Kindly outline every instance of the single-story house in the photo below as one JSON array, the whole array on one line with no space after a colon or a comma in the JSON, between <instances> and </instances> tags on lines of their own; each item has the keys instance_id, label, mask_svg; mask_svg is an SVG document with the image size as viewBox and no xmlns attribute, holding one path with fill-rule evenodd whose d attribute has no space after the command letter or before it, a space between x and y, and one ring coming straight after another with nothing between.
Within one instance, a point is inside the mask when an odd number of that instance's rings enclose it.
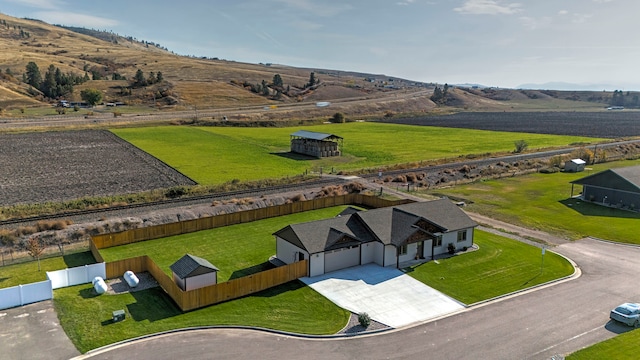
<instances>
[{"instance_id":1,"label":"single-story house","mask_svg":"<svg viewBox=\"0 0 640 360\"><path fill-rule=\"evenodd\" d=\"M292 224L274 233L276 240L276 257L288 264L308 258L310 277L353 266L374 263L384 267L388 266L399 267L401 263L416 259L432 258L437 255L448 253L450 244L456 250L472 246L476 222L448 199L444 198L439 200L407 204L364 211L347 211L335 218L298 224Z\"/></svg>"},{"instance_id":2,"label":"single-story house","mask_svg":"<svg viewBox=\"0 0 640 360\"><path fill-rule=\"evenodd\" d=\"M634 166L630 167L610 169L570 182L572 183L572 189L571 193L573 198L573 185L582 185L583 190L580 196L583 200L607 206L612 206L632 210L636 210L640 209L640 166Z\"/></svg>"},{"instance_id":3,"label":"single-story house","mask_svg":"<svg viewBox=\"0 0 640 360\"><path fill-rule=\"evenodd\" d=\"M581 172L585 170L585 167L586 163L584 160L577 158L579 159L572 159L569 161L565 162L564 169L565 172Z\"/></svg>"},{"instance_id":4,"label":"single-story house","mask_svg":"<svg viewBox=\"0 0 640 360\"><path fill-rule=\"evenodd\" d=\"M203 258L187 254L170 266L173 274L173 280L182 290L187 291L196 289L216 284L217 282L217 273L219 269Z\"/></svg>"}]
</instances>

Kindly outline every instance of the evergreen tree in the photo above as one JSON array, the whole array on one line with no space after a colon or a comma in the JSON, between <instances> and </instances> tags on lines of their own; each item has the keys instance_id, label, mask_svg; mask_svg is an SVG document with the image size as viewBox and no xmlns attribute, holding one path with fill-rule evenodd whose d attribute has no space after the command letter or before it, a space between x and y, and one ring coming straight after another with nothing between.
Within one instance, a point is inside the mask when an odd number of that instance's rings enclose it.
<instances>
[{"instance_id":1,"label":"evergreen tree","mask_svg":"<svg viewBox=\"0 0 640 360\"><path fill-rule=\"evenodd\" d=\"M56 68L52 63L46 72L44 81L41 85L40 89L44 94L46 96L50 98L55 98L58 96L57 91L56 73Z\"/></svg>"},{"instance_id":2,"label":"evergreen tree","mask_svg":"<svg viewBox=\"0 0 640 360\"><path fill-rule=\"evenodd\" d=\"M308 82L307 87L310 87L316 84L317 83L319 83L319 78L318 81L315 77L315 73L313 72L310 73L309 84Z\"/></svg>"},{"instance_id":3,"label":"evergreen tree","mask_svg":"<svg viewBox=\"0 0 640 360\"><path fill-rule=\"evenodd\" d=\"M282 78L279 74L275 74L273 78L273 86L277 87L281 87L283 86L283 82Z\"/></svg>"},{"instance_id":4,"label":"evergreen tree","mask_svg":"<svg viewBox=\"0 0 640 360\"><path fill-rule=\"evenodd\" d=\"M140 69L138 69L134 77L134 85L139 86L145 86L146 84L146 79L144 78L144 74L142 70Z\"/></svg>"},{"instance_id":5,"label":"evergreen tree","mask_svg":"<svg viewBox=\"0 0 640 360\"><path fill-rule=\"evenodd\" d=\"M163 80L163 76L162 72L158 71L156 74L156 82L162 82Z\"/></svg>"},{"instance_id":6,"label":"evergreen tree","mask_svg":"<svg viewBox=\"0 0 640 360\"><path fill-rule=\"evenodd\" d=\"M25 82L35 88L39 89L42 82L42 77L38 65L34 62L29 62L26 66ZM7 73L10 74L10 69L7 69Z\"/></svg>"}]
</instances>

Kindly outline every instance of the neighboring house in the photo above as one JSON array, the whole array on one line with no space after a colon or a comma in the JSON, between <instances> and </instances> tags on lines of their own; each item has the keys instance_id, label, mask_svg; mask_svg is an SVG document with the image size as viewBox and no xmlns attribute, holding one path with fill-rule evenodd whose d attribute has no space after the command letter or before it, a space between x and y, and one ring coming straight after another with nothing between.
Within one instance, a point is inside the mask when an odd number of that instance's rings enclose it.
<instances>
[{"instance_id":1,"label":"neighboring house","mask_svg":"<svg viewBox=\"0 0 640 360\"><path fill-rule=\"evenodd\" d=\"M579 159L573 159L569 161L565 162L564 169L565 172L581 172L585 170L585 167L586 163L584 160L577 158Z\"/></svg>"},{"instance_id":2,"label":"neighboring house","mask_svg":"<svg viewBox=\"0 0 640 360\"><path fill-rule=\"evenodd\" d=\"M640 208L640 166L633 166L631 167L619 168L606 170L574 181L572 181L572 198L573 196L573 185L582 185L583 189L580 196L583 200L607 206L611 206L636 211Z\"/></svg>"},{"instance_id":3,"label":"neighboring house","mask_svg":"<svg viewBox=\"0 0 640 360\"><path fill-rule=\"evenodd\" d=\"M216 284L217 282L217 275L218 269L208 261L202 258L188 254L187 254L170 266L173 274L174 281L182 290L187 291L196 289Z\"/></svg>"},{"instance_id":4,"label":"neighboring house","mask_svg":"<svg viewBox=\"0 0 640 360\"><path fill-rule=\"evenodd\" d=\"M450 243L456 250L473 246L474 228L478 225L447 198L438 200L414 203L365 211L355 211L348 209L336 218L290 225L274 233L276 240L276 256L282 261L288 264L305 259L309 259L309 275L314 276L353 266L374 263L382 266L399 267L401 263L411 260L429 258L448 252Z\"/></svg>"}]
</instances>

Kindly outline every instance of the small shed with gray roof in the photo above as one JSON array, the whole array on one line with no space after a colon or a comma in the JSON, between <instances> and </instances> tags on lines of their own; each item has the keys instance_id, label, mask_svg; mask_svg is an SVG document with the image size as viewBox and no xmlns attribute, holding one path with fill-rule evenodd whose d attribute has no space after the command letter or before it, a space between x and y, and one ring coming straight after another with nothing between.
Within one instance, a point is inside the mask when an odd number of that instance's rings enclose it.
<instances>
[{"instance_id":1,"label":"small shed with gray roof","mask_svg":"<svg viewBox=\"0 0 640 360\"><path fill-rule=\"evenodd\" d=\"M586 163L584 160L577 158L579 159L572 159L568 161L565 162L564 169L565 172L581 172L585 170L585 167Z\"/></svg>"},{"instance_id":2,"label":"small shed with gray roof","mask_svg":"<svg viewBox=\"0 0 640 360\"><path fill-rule=\"evenodd\" d=\"M173 274L173 278L175 282L182 290L187 291L196 289L216 284L217 282L217 275L218 269L208 261L202 258L189 254L187 254L170 266Z\"/></svg>"},{"instance_id":3,"label":"small shed with gray roof","mask_svg":"<svg viewBox=\"0 0 640 360\"><path fill-rule=\"evenodd\" d=\"M574 189L574 185L582 185L582 192L579 197L585 201L601 205L635 211L640 210L640 166L609 169L571 182L572 186L571 194L573 198Z\"/></svg>"},{"instance_id":4,"label":"small shed with gray roof","mask_svg":"<svg viewBox=\"0 0 640 360\"><path fill-rule=\"evenodd\" d=\"M290 135L291 141L291 152L307 155L320 158L327 157L340 156L340 151L339 146L342 145L343 138L337 135L303 130L300 130Z\"/></svg>"},{"instance_id":5,"label":"small shed with gray roof","mask_svg":"<svg viewBox=\"0 0 640 360\"><path fill-rule=\"evenodd\" d=\"M353 266L375 263L381 266L390 266L399 267L401 263L412 260L430 258L447 252L450 244L456 249L462 249L473 245L473 233L477 224L448 199L414 203L365 211L345 211L335 218L305 223L290 225L274 233L276 240L276 257L288 264L308 258L310 277Z\"/></svg>"}]
</instances>

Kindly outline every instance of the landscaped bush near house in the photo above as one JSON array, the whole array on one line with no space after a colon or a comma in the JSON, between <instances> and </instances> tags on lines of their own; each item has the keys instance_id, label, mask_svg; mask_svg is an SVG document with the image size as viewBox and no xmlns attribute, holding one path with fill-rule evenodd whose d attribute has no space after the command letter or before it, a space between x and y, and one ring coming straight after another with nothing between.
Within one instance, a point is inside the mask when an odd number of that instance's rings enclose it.
<instances>
[{"instance_id":1,"label":"landscaped bush near house","mask_svg":"<svg viewBox=\"0 0 640 360\"><path fill-rule=\"evenodd\" d=\"M454 254L456 249L453 243L449 243L447 249L448 249L448 253L450 254Z\"/></svg>"},{"instance_id":2,"label":"landscaped bush near house","mask_svg":"<svg viewBox=\"0 0 640 360\"><path fill-rule=\"evenodd\" d=\"M365 328L368 328L371 322L371 320L369 316L365 311L364 313L360 313L358 316L358 320L360 325Z\"/></svg>"}]
</instances>

